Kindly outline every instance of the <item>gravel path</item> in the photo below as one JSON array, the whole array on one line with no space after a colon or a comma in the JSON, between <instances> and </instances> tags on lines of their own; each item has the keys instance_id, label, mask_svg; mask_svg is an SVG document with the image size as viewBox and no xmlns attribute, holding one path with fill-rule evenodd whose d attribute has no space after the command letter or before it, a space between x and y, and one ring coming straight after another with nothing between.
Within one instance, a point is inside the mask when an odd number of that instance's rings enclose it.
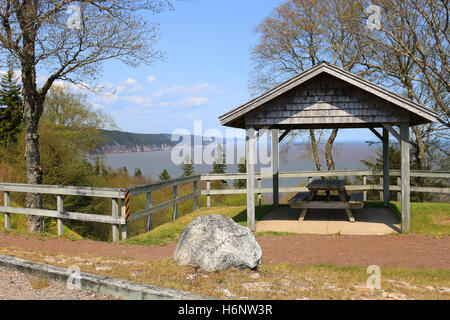
<instances>
[{"instance_id":1,"label":"gravel path","mask_svg":"<svg viewBox=\"0 0 450 320\"><path fill-rule=\"evenodd\" d=\"M437 268L450 269L450 236L441 239L416 235L382 236L367 236L345 235L338 236L322 235L299 235L288 236L261 236L256 238L263 251L263 264L276 264L282 262L290 262L302 265L312 265L325 263L340 266L349 266L353 265L366 266L373 264L388 267L397 266L415 268ZM37 237L11 234L0 232L0 248L19 248L29 250L43 251L48 253L65 254L83 257L110 257L136 259L142 261L150 261L160 258L172 257L177 243L173 243L163 246L155 245L151 246L110 243L87 240L72 241L65 239L49 239L41 240Z\"/></svg>"},{"instance_id":2,"label":"gravel path","mask_svg":"<svg viewBox=\"0 0 450 320\"><path fill-rule=\"evenodd\" d=\"M117 298L112 296L97 293L85 290L70 289L66 287L65 283L47 280L7 268L0 267L0 300L117 300Z\"/></svg>"}]
</instances>

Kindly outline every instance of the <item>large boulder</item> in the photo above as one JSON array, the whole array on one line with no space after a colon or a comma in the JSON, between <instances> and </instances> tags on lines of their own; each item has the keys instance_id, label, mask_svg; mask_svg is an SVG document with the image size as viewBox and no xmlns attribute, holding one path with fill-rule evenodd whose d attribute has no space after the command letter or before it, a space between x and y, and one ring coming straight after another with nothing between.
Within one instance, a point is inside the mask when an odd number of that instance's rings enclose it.
<instances>
[{"instance_id":1,"label":"large boulder","mask_svg":"<svg viewBox=\"0 0 450 320\"><path fill-rule=\"evenodd\" d=\"M181 265L186 265L197 266L207 271L214 271L225 270L231 267L255 269L260 263L262 256L262 251L249 228L241 226L234 222L231 218L220 215L204 215L193 220L183 231L178 242L174 255L174 259Z\"/></svg>"}]
</instances>

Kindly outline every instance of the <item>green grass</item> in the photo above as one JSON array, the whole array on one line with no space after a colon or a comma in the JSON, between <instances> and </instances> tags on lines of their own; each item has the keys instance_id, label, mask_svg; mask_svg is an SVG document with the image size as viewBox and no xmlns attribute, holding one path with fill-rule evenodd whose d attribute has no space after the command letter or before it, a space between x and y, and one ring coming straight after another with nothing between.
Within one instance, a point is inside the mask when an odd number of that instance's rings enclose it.
<instances>
[{"instance_id":1,"label":"green grass","mask_svg":"<svg viewBox=\"0 0 450 320\"><path fill-rule=\"evenodd\" d=\"M149 232L136 236L121 242L125 243L149 245L163 245L177 240L185 227L193 220L197 217L203 215L218 214L230 217L237 223L243 226L247 226L246 206L237 206L235 207L219 207L207 209L201 209L193 213L185 215L174 222L164 224L157 227ZM255 212L255 220L258 221L273 207L269 205L257 206Z\"/></svg>"},{"instance_id":2,"label":"green grass","mask_svg":"<svg viewBox=\"0 0 450 320\"><path fill-rule=\"evenodd\" d=\"M410 234L418 234L430 236L441 237L450 236L450 203L422 203L412 202L410 208ZM399 202L391 202L391 208L398 219L401 219L401 206Z\"/></svg>"}]
</instances>

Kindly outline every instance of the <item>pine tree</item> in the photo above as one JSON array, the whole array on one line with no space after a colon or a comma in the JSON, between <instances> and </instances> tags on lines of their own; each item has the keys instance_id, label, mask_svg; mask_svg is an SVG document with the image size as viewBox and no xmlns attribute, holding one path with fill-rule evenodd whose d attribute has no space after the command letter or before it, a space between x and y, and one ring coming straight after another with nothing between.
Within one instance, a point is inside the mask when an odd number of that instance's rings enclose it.
<instances>
[{"instance_id":1,"label":"pine tree","mask_svg":"<svg viewBox=\"0 0 450 320\"><path fill-rule=\"evenodd\" d=\"M141 169L140 168L136 168L134 174L134 176L139 177L143 176L142 175Z\"/></svg>"},{"instance_id":2,"label":"pine tree","mask_svg":"<svg viewBox=\"0 0 450 320\"><path fill-rule=\"evenodd\" d=\"M217 154L216 158L213 163L213 171L210 173L223 174L224 174L227 168L226 161L226 157L223 151L222 145L219 144L217 148ZM221 181L223 185L227 185L227 183L225 180L221 180Z\"/></svg>"},{"instance_id":3,"label":"pine tree","mask_svg":"<svg viewBox=\"0 0 450 320\"><path fill-rule=\"evenodd\" d=\"M5 145L11 142L15 142L16 138L15 136L20 130L20 125L22 121L22 104L21 91L22 89L20 84L18 84L18 80L14 77L14 73L11 68L2 78L0 82L0 144Z\"/></svg>"},{"instance_id":4,"label":"pine tree","mask_svg":"<svg viewBox=\"0 0 450 320\"><path fill-rule=\"evenodd\" d=\"M187 154L181 165L181 168L183 172L183 175L181 176L191 176L194 172L194 166L191 159L190 158Z\"/></svg>"},{"instance_id":5,"label":"pine tree","mask_svg":"<svg viewBox=\"0 0 450 320\"><path fill-rule=\"evenodd\" d=\"M169 174L165 168L159 176L159 180L169 180L173 178L169 175Z\"/></svg>"}]
</instances>

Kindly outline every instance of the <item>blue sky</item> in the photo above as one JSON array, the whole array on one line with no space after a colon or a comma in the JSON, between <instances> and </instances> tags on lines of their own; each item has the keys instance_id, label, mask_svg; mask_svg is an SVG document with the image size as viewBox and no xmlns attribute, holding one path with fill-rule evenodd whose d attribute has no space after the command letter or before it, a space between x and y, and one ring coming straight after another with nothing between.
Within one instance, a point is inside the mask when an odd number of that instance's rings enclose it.
<instances>
[{"instance_id":1,"label":"blue sky","mask_svg":"<svg viewBox=\"0 0 450 320\"><path fill-rule=\"evenodd\" d=\"M183 128L192 132L194 121L199 120L203 122L203 130L214 128L225 129L220 127L218 116L251 99L248 89L248 80L252 65L250 54L251 47L258 41L253 29L277 6L283 2L276 0L247 0L243 1L231 0L224 1L210 0L183 0L174 2L175 10L147 17L160 22L160 34L157 48L165 53L165 59L150 66L142 66L132 68L115 61L105 62L103 75L99 80L104 86L104 91L100 94L89 98L94 106L113 116L118 127L124 131L140 133L170 133L177 128ZM367 130L341 130L338 136L338 141L357 140L373 140L373 135Z\"/></svg>"}]
</instances>

